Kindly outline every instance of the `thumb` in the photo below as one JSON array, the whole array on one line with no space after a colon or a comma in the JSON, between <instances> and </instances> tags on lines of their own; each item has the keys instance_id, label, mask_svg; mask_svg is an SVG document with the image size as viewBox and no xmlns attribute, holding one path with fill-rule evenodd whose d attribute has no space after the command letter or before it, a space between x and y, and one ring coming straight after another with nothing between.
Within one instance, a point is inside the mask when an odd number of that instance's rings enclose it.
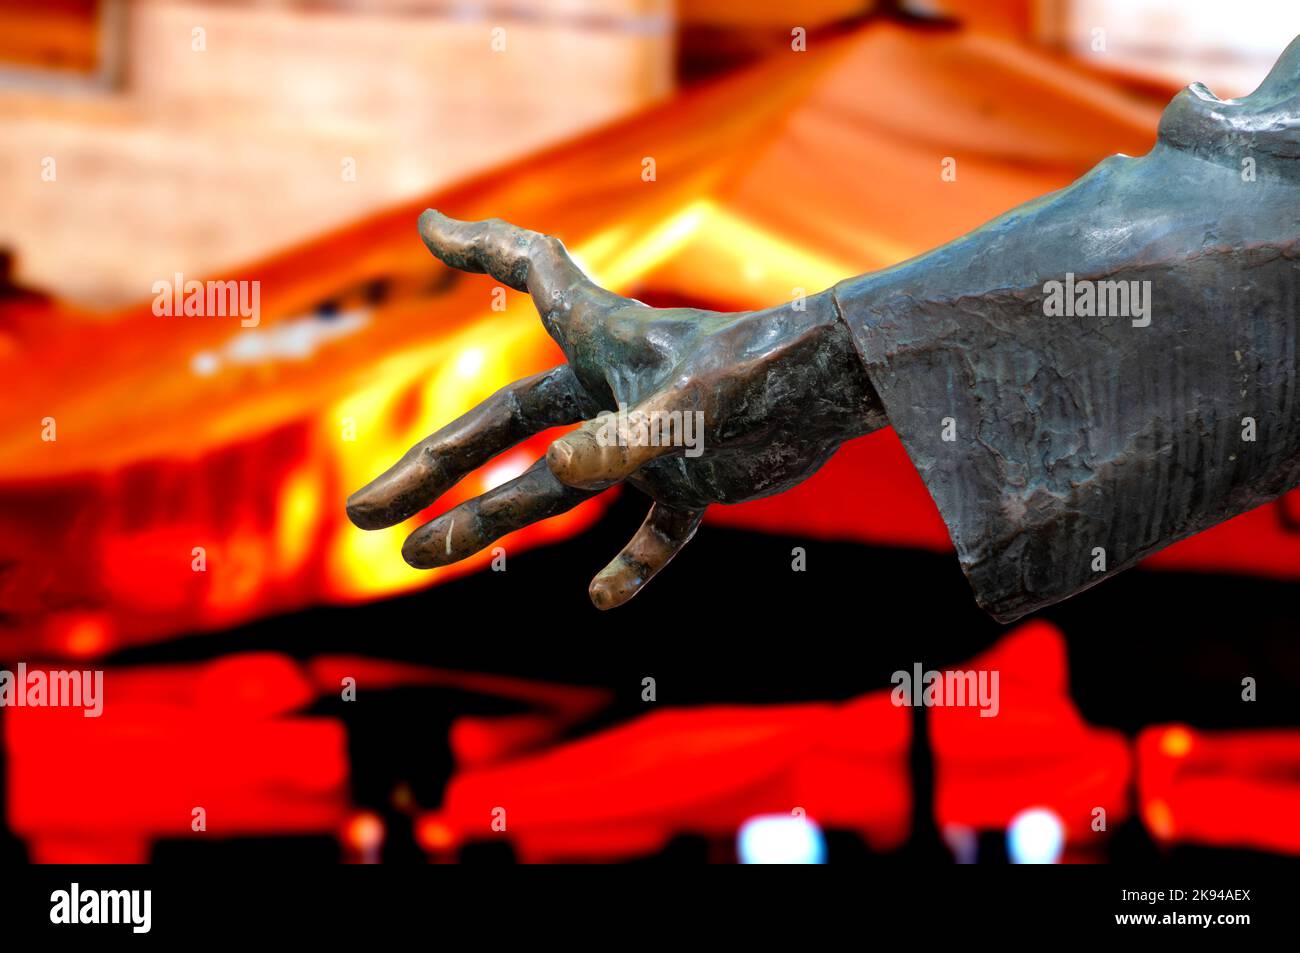
<instances>
[{"instance_id":1,"label":"thumb","mask_svg":"<svg viewBox=\"0 0 1300 953\"><path fill-rule=\"evenodd\" d=\"M553 474L564 484L583 489L602 489L622 481L653 459L682 450L702 448L703 424L701 412L671 406L680 401L680 395L660 392L630 410L620 407L618 412L605 412L552 443L548 449L547 462Z\"/></svg>"}]
</instances>

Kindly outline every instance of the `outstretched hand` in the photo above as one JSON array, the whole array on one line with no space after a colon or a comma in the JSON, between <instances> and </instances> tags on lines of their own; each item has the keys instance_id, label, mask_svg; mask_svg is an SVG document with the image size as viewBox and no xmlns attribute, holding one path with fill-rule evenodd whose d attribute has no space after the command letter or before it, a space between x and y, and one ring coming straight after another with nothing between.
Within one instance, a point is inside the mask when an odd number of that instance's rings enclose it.
<instances>
[{"instance_id":1,"label":"outstretched hand","mask_svg":"<svg viewBox=\"0 0 1300 953\"><path fill-rule=\"evenodd\" d=\"M348 498L349 519L364 530L387 527L409 519L490 458L553 426L584 422L557 441L524 474L444 513L411 533L402 554L417 569L447 565L473 554L508 533L566 510L624 480L654 499L644 523L620 554L590 583L590 598L599 609L611 608L629 600L692 538L710 502L732 503L780 492L811 475L842 442L885 425L883 412L828 292L759 312L721 313L689 308L656 309L598 287L573 263L559 240L496 220L462 223L428 209L420 218L420 233L432 253L451 268L488 275L512 289L529 292L548 332L565 354L568 363L510 385L410 449L394 466Z\"/></svg>"}]
</instances>

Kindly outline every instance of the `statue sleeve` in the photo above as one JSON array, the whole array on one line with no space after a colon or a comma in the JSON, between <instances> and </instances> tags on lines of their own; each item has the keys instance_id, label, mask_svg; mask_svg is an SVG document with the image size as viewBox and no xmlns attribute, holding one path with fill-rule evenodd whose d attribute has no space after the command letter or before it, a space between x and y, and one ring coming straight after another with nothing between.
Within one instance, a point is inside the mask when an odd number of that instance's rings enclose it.
<instances>
[{"instance_id":1,"label":"statue sleeve","mask_svg":"<svg viewBox=\"0 0 1300 953\"><path fill-rule=\"evenodd\" d=\"M1241 101L1220 101L1198 84L1181 92L1165 111L1153 151L1141 158L1110 157L1068 188L1028 204L925 256L836 285L833 295L889 418L936 503L979 603L1004 622L1079 592L1165 546L1274 498L1300 483L1300 52L1297 39L1257 91Z\"/></svg>"}]
</instances>

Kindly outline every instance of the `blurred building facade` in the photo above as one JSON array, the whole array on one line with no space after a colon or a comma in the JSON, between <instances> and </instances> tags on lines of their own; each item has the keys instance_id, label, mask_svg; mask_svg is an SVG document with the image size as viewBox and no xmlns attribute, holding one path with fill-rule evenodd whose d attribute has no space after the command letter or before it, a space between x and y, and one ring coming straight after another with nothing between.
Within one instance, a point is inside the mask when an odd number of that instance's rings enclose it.
<instances>
[{"instance_id":1,"label":"blurred building facade","mask_svg":"<svg viewBox=\"0 0 1300 953\"><path fill-rule=\"evenodd\" d=\"M535 0L525 5L462 4L425 0L348 3L74 0L38 4L0 1L0 121L6 132L0 139L0 245L15 254L15 280L93 308L143 299L159 274L212 274L350 222L365 214L619 117L671 91L672 37L667 0Z\"/></svg>"}]
</instances>

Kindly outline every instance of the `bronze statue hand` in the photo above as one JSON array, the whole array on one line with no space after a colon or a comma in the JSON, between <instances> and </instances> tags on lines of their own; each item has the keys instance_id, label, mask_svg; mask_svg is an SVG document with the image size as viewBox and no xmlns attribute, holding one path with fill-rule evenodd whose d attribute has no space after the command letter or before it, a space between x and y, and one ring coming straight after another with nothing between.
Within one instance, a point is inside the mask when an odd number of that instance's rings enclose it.
<instances>
[{"instance_id":1,"label":"bronze statue hand","mask_svg":"<svg viewBox=\"0 0 1300 953\"><path fill-rule=\"evenodd\" d=\"M559 240L495 220L467 224L428 210L420 217L420 233L434 255L451 267L491 276L514 290L529 291L547 329L569 363L512 384L410 449L398 463L348 499L348 515L363 530L391 526L419 512L473 470L519 442L552 426L587 421L551 444L546 457L519 477L454 508L412 532L402 550L407 562L418 568L434 568L463 559L511 531L561 512L626 479L655 500L645 521L626 547L590 584L591 601L602 610L625 603L690 540L710 502L734 503L780 492L812 475L844 441L885 425L885 416L831 295L824 293L753 313L719 313L687 308L655 309L595 286L572 261Z\"/></svg>"}]
</instances>

